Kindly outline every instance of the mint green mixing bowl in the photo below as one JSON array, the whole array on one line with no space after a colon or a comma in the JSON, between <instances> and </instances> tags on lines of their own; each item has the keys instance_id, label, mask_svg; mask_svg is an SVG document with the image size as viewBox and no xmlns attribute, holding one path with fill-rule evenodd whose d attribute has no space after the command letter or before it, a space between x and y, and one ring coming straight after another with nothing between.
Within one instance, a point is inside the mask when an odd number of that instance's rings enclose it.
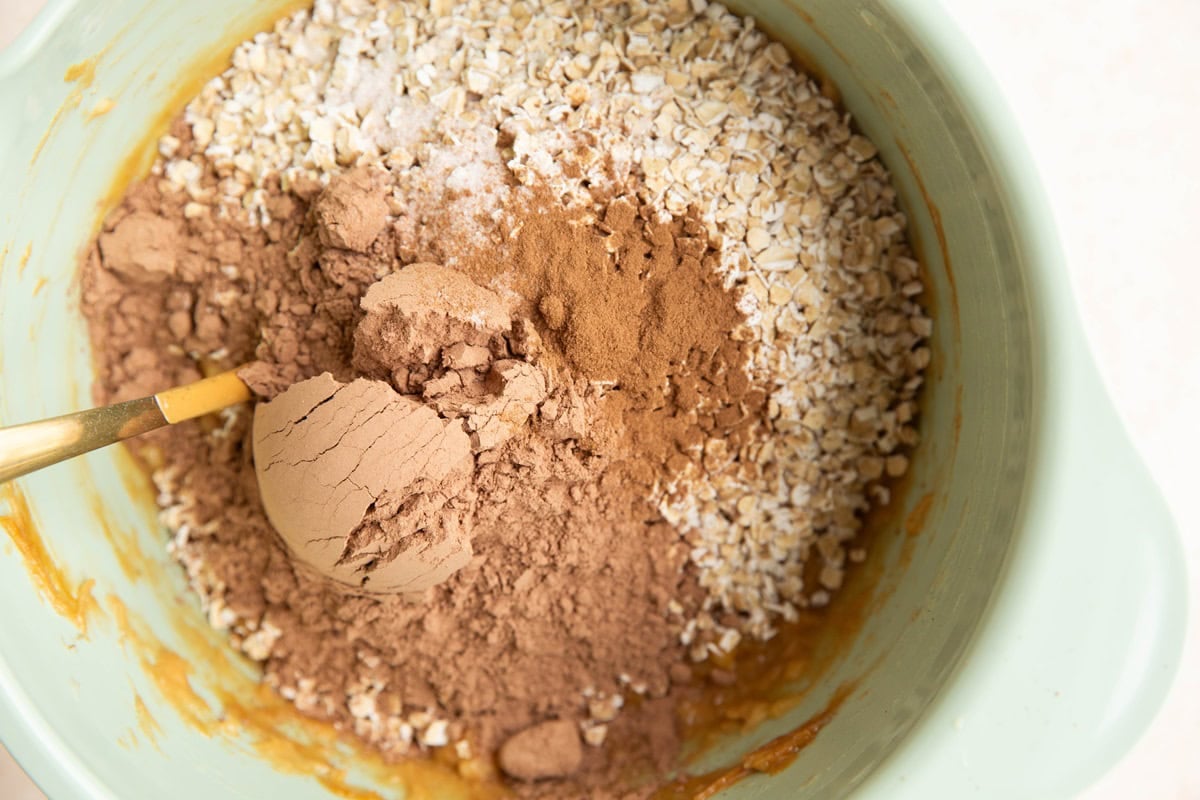
<instances>
[{"instance_id":1,"label":"mint green mixing bowl","mask_svg":"<svg viewBox=\"0 0 1200 800\"><path fill-rule=\"evenodd\" d=\"M698 766L720 765L813 716L843 684L856 686L832 721L784 772L747 779L726 793L727 797L1042 798L1070 796L1100 775L1141 733L1165 694L1181 649L1185 588L1179 546L1170 520L1114 415L1082 339L1050 213L1015 127L975 57L930 0L809 0L799 4L751 0L738 5L800 50L841 89L846 104L892 168L923 248L937 316L935 373L927 391L924 432L905 513L927 514L918 536L884 532L873 556L884 569L866 625L791 711L723 744ZM253 669L209 669L221 636L205 630L198 604L169 558L145 488L129 476L125 455L107 450L20 481L35 523L0 555L0 736L39 784L54 798L330 797L311 766L281 770L236 720L216 729L196 722L226 715L221 698L253 696ZM247 0L54 0L29 31L0 57L0 252L0 423L14 423L87 407L91 373L75 278L78 252L91 235L126 157L177 95L183 76L272 16L281 5ZM113 596L165 647L196 663L189 681L200 704L181 710L165 656L146 656L113 619ZM342 745L327 744L320 761L387 797L402 795ZM84 637L69 613L84 579L99 602ZM56 568L32 569L38 535Z\"/></svg>"}]
</instances>

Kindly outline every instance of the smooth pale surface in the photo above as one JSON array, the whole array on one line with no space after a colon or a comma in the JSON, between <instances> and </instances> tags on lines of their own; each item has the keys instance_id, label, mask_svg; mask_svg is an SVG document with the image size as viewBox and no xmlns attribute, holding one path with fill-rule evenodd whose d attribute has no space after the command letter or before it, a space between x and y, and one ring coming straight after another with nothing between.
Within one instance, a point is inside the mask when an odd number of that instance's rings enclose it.
<instances>
[{"instance_id":1,"label":"smooth pale surface","mask_svg":"<svg viewBox=\"0 0 1200 800\"><path fill-rule=\"evenodd\" d=\"M1200 148L1200 83L1180 77L1196 73L1195 41L1200 40L1200 4L1192 0L1006 0L1002 3L973 0L943 0L943 4L981 52L1020 120L1055 210L1088 338L1114 402L1173 511L1183 533L1191 579L1189 642L1171 696L1148 734L1114 770L1084 795L1089 800L1124 800L1135 797L1187 800L1200 797L1200 761L1195 758L1195 743L1200 741L1200 496L1199 428L1195 407L1200 394L1200 316L1194 309L1200 293L1200 271L1195 268L1194 230L1200 215Z\"/></svg>"},{"instance_id":2,"label":"smooth pale surface","mask_svg":"<svg viewBox=\"0 0 1200 800\"><path fill-rule=\"evenodd\" d=\"M1188 223L1200 215L1195 196L1184 189L1200 183L1200 165L1188 135L1194 136L1198 87L1176 80L1195 64L1183 49L1200 31L1200 6L1184 0L1129 3L1122 0L1054 0L1053 4L1022 0L1001 4L972 0L945 0L946 6L980 48L1022 120L1060 218L1077 291L1102 370L1152 469L1170 498L1189 541L1191 562L1195 570L1200 498L1192 490L1197 473L1191 457L1200 445L1200 437L1185 405L1200 393L1200 317L1191 311L1189 300L1197 296L1197 272L1189 268ZM1171 704L1142 746L1088 796L1098 798L1145 796L1168 798L1198 796L1195 760L1182 749L1198 738L1196 677L1200 672L1194 647ZM0 42L11 33L5 22L27 12L38 0L0 0ZM1094 116L1097 108L1120 109L1119 125L1108 125ZM14 774L0 766L0 796L22 798L6 781Z\"/></svg>"}]
</instances>

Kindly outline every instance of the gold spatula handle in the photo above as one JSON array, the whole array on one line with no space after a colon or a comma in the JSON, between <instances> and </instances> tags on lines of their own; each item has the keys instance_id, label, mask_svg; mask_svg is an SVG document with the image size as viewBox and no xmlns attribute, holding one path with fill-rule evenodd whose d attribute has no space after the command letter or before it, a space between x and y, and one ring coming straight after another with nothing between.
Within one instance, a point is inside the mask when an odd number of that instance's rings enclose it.
<instances>
[{"instance_id":1,"label":"gold spatula handle","mask_svg":"<svg viewBox=\"0 0 1200 800\"><path fill-rule=\"evenodd\" d=\"M54 418L0 429L0 483L110 444L156 429L168 424L155 398L151 396L109 406L78 412Z\"/></svg>"},{"instance_id":2,"label":"gold spatula handle","mask_svg":"<svg viewBox=\"0 0 1200 800\"><path fill-rule=\"evenodd\" d=\"M133 437L161 427L208 414L250 399L250 392L233 370L187 385L167 390L156 395L49 419L0 429L0 483L113 443Z\"/></svg>"}]
</instances>

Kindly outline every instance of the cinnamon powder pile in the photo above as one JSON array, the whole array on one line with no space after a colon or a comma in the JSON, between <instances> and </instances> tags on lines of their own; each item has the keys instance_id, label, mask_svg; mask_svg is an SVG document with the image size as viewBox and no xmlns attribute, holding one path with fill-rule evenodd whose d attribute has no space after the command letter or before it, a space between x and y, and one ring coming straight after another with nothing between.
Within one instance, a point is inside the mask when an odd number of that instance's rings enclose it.
<instances>
[{"instance_id":1,"label":"cinnamon powder pile","mask_svg":"<svg viewBox=\"0 0 1200 800\"><path fill-rule=\"evenodd\" d=\"M745 368L747 347L735 338L743 319L736 307L737 295L726 288L718 275L719 249L708 237L694 210L681 218L659 218L657 212L628 195L610 199L601 217L562 210L545 212L522 218L512 236L511 256L502 262L483 254L465 259L462 268L482 282L515 290L523 312L536 321L553 357L567 370L605 389L605 413L624 438L627 452L635 456L625 465L628 476L646 487L679 473L687 462L699 460L703 443L716 435L736 447L748 440L765 412L766 394L751 387Z\"/></svg>"},{"instance_id":2,"label":"cinnamon powder pile","mask_svg":"<svg viewBox=\"0 0 1200 800\"><path fill-rule=\"evenodd\" d=\"M553 388L525 428L501 447L477 455L471 562L442 584L417 595L363 596L298 569L263 512L255 477L247 407L197 425L176 426L137 443L134 448L154 470L174 548L214 623L229 628L234 643L263 664L265 679L306 713L355 731L392 754L447 745L473 774L491 775L495 750L511 775L567 779L538 786L549 795L594 794L598 787L669 770L679 750L673 701L692 681L679 636L683 621L699 607L700 593L687 563L687 544L648 501L647 487L665 483L715 430L733 437L749 435L764 401L748 389L740 346L730 336L740 319L735 298L714 275L715 251L693 218L661 219L628 198L616 198L599 219L554 207L523 216L503 248L459 252L458 266L477 282L507 295ZM188 217L182 199L149 180L135 187L108 220L83 269L84 305L96 349L98 402L129 398L254 360L248 379L264 396L325 371L341 382L354 378L353 331L364 315L359 303L373 281L406 267L397 229L378 226L377 175L354 173L326 188L303 184L270 193L271 223L263 229L242 224L237 214ZM530 765L521 741L545 742L546 724L580 732L585 743L575 764L570 742ZM412 387L392 377L400 393Z\"/></svg>"}]
</instances>

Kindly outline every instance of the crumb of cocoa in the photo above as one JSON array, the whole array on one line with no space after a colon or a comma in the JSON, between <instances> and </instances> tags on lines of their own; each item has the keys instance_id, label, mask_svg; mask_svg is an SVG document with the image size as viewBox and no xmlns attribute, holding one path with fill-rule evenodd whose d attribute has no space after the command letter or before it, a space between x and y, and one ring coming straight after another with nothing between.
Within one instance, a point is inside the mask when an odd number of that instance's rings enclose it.
<instances>
[{"instance_id":1,"label":"crumb of cocoa","mask_svg":"<svg viewBox=\"0 0 1200 800\"><path fill-rule=\"evenodd\" d=\"M499 748L498 758L501 769L510 776L525 781L571 777L579 768L583 759L583 753L578 726L570 720L557 719L545 721L521 731L508 738Z\"/></svg>"}]
</instances>

